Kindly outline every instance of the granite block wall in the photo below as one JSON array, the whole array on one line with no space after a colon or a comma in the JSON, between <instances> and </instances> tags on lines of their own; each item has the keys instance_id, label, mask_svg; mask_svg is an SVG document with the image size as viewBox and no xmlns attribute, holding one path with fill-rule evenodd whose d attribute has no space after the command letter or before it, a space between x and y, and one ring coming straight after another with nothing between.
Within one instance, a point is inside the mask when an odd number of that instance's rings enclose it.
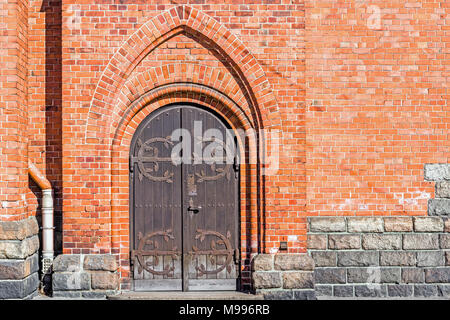
<instances>
[{"instance_id":1,"label":"granite block wall","mask_svg":"<svg viewBox=\"0 0 450 320\"><path fill-rule=\"evenodd\" d=\"M38 293L39 283L39 254L38 256L39 243L38 234L39 228L35 217L31 217L20 221L0 221L0 299L28 299L33 297Z\"/></svg>"},{"instance_id":2,"label":"granite block wall","mask_svg":"<svg viewBox=\"0 0 450 320\"><path fill-rule=\"evenodd\" d=\"M73 255L59 255L55 260L53 266L53 274L52 278L53 288L53 297L58 298L78 298L99 299L104 298L108 295L113 294L119 289L119 275L117 271L118 268L115 256L107 254L89 255L75 254Z\"/></svg>"},{"instance_id":3,"label":"granite block wall","mask_svg":"<svg viewBox=\"0 0 450 320\"><path fill-rule=\"evenodd\" d=\"M308 250L315 263L314 276L316 297L432 297L450 297L450 220L446 217L313 217L308 219L309 234L308 241Z\"/></svg>"}]
</instances>

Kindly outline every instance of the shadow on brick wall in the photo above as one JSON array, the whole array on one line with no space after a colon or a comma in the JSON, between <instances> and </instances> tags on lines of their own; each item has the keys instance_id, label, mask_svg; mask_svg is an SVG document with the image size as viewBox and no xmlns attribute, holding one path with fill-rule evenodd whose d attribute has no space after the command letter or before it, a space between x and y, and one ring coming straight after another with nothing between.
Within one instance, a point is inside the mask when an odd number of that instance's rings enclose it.
<instances>
[{"instance_id":1,"label":"shadow on brick wall","mask_svg":"<svg viewBox=\"0 0 450 320\"><path fill-rule=\"evenodd\" d=\"M54 190L55 228L55 255L62 253L62 243L61 239L62 227L62 0L44 0L42 3L41 12L45 12L45 106L45 131L46 133L45 152L46 174L52 185Z\"/></svg>"}]
</instances>

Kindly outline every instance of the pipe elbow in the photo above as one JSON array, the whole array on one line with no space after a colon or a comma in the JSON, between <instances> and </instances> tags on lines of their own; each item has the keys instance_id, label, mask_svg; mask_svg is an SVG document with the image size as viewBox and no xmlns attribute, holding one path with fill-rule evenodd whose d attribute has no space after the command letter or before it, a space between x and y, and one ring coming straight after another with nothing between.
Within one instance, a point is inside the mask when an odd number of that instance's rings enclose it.
<instances>
[{"instance_id":1,"label":"pipe elbow","mask_svg":"<svg viewBox=\"0 0 450 320\"><path fill-rule=\"evenodd\" d=\"M33 180L34 181L35 181L42 190L45 190L52 189L51 183L49 181L39 170L31 161L28 161L28 170L29 174Z\"/></svg>"}]
</instances>

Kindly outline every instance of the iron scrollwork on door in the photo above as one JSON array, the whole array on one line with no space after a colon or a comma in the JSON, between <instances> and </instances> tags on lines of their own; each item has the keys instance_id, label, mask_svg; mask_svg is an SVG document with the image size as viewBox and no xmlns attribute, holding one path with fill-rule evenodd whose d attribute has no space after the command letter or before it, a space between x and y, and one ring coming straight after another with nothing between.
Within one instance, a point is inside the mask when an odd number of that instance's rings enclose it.
<instances>
[{"instance_id":1,"label":"iron scrollwork on door","mask_svg":"<svg viewBox=\"0 0 450 320\"><path fill-rule=\"evenodd\" d=\"M159 149L155 146L151 144L162 143L167 150L174 143L170 140L170 137L157 137L146 140L143 144L142 139L138 139L137 143L138 151L137 156L137 160L139 171L139 178L142 182L143 175L144 176L153 181L159 181L163 182L172 183L173 182L172 178L174 173L167 170L164 172L162 176L156 176L151 174L159 171L161 162L172 162L172 157L159 157ZM147 167L143 164L151 162L151 166Z\"/></svg>"},{"instance_id":2,"label":"iron scrollwork on door","mask_svg":"<svg viewBox=\"0 0 450 320\"><path fill-rule=\"evenodd\" d=\"M221 162L226 163L225 167L221 168L216 168L216 160L219 160L215 156L215 151L213 150L209 158L203 157L203 161L206 163L211 163L210 166L211 169L214 174L210 176L202 169L200 173L194 173L199 178L197 182L209 181L213 181L218 180L226 175L227 180L230 180L231 168L233 164L227 162L227 155L230 156L232 152L227 144L223 141L215 137L213 137L206 139L202 137L197 137L197 142L202 143L213 142L218 144L222 149L225 153L225 155L221 160L220 158ZM199 157L197 154L193 153L194 159L195 164L195 159Z\"/></svg>"},{"instance_id":3,"label":"iron scrollwork on door","mask_svg":"<svg viewBox=\"0 0 450 320\"><path fill-rule=\"evenodd\" d=\"M199 272L200 276L204 274L216 274L220 272L226 268L227 272L231 274L232 268L232 264L234 251L231 245L230 241L231 235L230 231L227 231L227 237L218 232L214 231L210 231L199 229L197 229L197 234L195 237L196 240L200 239L200 242L203 242L208 235L213 236L219 238L218 240L211 240L210 246L210 250L201 250L196 246L194 245L189 253L194 256L203 255L222 256L226 256L225 262L217 267L215 270L206 270L205 266L201 264L195 268ZM224 248L219 248L216 246L221 246Z\"/></svg>"},{"instance_id":4,"label":"iron scrollwork on door","mask_svg":"<svg viewBox=\"0 0 450 320\"><path fill-rule=\"evenodd\" d=\"M158 271L151 268L151 264L156 265L159 263L159 259L164 255L168 256L172 256L173 259L177 259L181 253L175 245L171 250L159 250L160 245L159 241L155 238L159 237L163 237L164 241L168 243L169 239L174 240L174 237L171 229L164 231L159 231L151 233L147 233L144 237L140 232L138 236L139 241L138 248L132 251L132 259L137 258L136 259L139 264L138 268L138 272L141 273L145 270L155 275L165 275L169 277L173 276L174 268L168 265L164 266L162 271ZM148 256L153 256L153 263L148 262L145 261L145 257L150 257ZM146 246L150 246L150 249L146 249Z\"/></svg>"}]
</instances>

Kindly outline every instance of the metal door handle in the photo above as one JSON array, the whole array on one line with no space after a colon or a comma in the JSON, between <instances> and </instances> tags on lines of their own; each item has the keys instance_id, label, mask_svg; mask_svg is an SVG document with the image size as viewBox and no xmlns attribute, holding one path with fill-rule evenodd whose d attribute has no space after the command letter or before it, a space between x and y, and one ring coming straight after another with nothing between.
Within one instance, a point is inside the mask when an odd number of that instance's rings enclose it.
<instances>
[{"instance_id":1,"label":"metal door handle","mask_svg":"<svg viewBox=\"0 0 450 320\"><path fill-rule=\"evenodd\" d=\"M188 211L194 211L192 212L197 213L203 208L200 206L196 207L192 206L189 206L188 209Z\"/></svg>"}]
</instances>

